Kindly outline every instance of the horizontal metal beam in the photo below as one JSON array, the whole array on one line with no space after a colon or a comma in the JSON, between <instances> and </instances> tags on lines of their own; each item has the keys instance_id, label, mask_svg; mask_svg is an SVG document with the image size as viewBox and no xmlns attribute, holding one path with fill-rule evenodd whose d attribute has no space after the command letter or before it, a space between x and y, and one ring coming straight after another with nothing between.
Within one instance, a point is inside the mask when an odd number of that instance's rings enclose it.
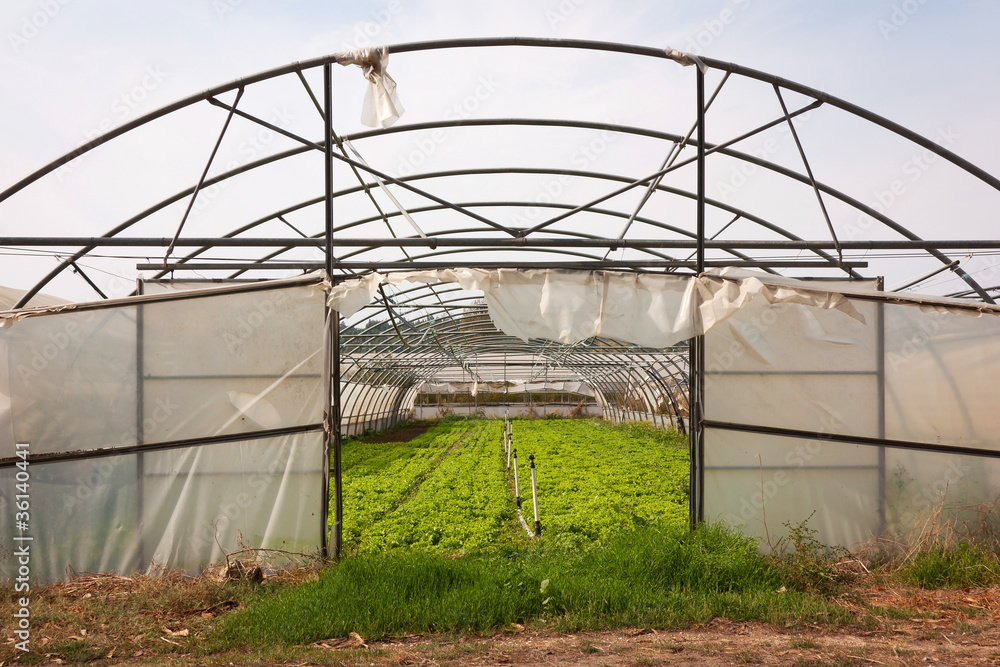
<instances>
[{"instance_id":1,"label":"horizontal metal beam","mask_svg":"<svg viewBox=\"0 0 1000 667\"><path fill-rule=\"evenodd\" d=\"M306 425L220 435L133 445L61 452L48 452L29 455L26 462L33 464L43 464L95 459L116 456L123 456L140 453L206 446L298 435L314 432L321 433L323 429L323 424ZM0 469L15 467L21 459L17 457L0 458Z\"/></svg>"},{"instance_id":2,"label":"horizontal metal beam","mask_svg":"<svg viewBox=\"0 0 1000 667\"><path fill-rule=\"evenodd\" d=\"M504 269L527 269L550 268L581 270L622 270L642 268L697 268L696 262L643 260L635 261L621 261L535 262L333 262L334 269L353 271L410 271L461 268ZM324 268L322 261L250 263L244 262L191 262L166 264L156 263L142 263L135 265L138 271L162 270L167 271L210 271L297 270L310 271ZM841 264L821 261L766 261L705 261L705 268L733 267L746 268L867 268L868 262L845 262Z\"/></svg>"},{"instance_id":3,"label":"horizontal metal beam","mask_svg":"<svg viewBox=\"0 0 1000 667\"><path fill-rule=\"evenodd\" d=\"M614 250L625 248L664 248L693 249L697 247L696 239L638 239L498 237L488 238L455 238L430 236L425 238L360 238L338 237L335 242L337 247L497 247L507 248L534 247L548 248L573 247L609 249ZM29 237L0 236L0 246L27 247L168 247L172 239L163 237ZM902 240L878 240L840 241L840 247L846 250L1000 249L1000 239L956 240ZM323 247L326 241L321 237L302 238L298 237L241 238L237 237L200 237L196 238L180 238L173 244L178 247ZM833 250L837 246L830 240L706 240L706 249L801 250Z\"/></svg>"},{"instance_id":4,"label":"horizontal metal beam","mask_svg":"<svg viewBox=\"0 0 1000 667\"><path fill-rule=\"evenodd\" d=\"M1000 458L1000 451L975 447L908 441L825 432L800 430L754 425L702 420L702 426L706 428L817 441L827 441L845 444L893 448L953 455L965 455L983 458Z\"/></svg>"}]
</instances>

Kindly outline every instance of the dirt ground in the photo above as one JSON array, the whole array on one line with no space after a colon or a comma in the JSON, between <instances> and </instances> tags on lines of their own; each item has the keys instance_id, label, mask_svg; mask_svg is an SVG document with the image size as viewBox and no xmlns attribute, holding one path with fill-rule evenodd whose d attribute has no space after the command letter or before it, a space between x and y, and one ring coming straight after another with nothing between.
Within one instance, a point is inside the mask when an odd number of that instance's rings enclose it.
<instances>
[{"instance_id":1,"label":"dirt ground","mask_svg":"<svg viewBox=\"0 0 1000 667\"><path fill-rule=\"evenodd\" d=\"M997 630L970 635L927 628L925 623L907 623L889 632L874 630L869 632L808 630L787 631L756 623L746 624L717 620L705 628L668 632L643 629L620 632L605 632L558 635L528 632L485 639L468 639L451 642L422 638L411 638L390 642L369 644L369 649L384 653L368 662L375 665L580 665L586 666L649 665L799 665L803 666L892 665L1000 665Z\"/></svg>"},{"instance_id":2,"label":"dirt ground","mask_svg":"<svg viewBox=\"0 0 1000 667\"><path fill-rule=\"evenodd\" d=\"M412 440L426 432L434 423L430 421L416 421L405 427L394 429L370 436L364 438L364 442L371 443L405 442Z\"/></svg>"},{"instance_id":3,"label":"dirt ground","mask_svg":"<svg viewBox=\"0 0 1000 667\"><path fill-rule=\"evenodd\" d=\"M265 656L232 653L195 657L180 648L187 637L171 632L172 653L146 650L138 653L125 648L85 660L91 665L168 665L175 667L194 665L296 665L350 665L374 667L402 665L503 666L530 665L634 666L649 665L791 665L803 667L881 665L1000 665L1000 589L931 590L871 586L845 599L845 605L886 611L874 615L871 627L830 629L817 626L781 628L759 623L739 623L718 618L704 627L674 631L640 629L562 634L517 625L491 636L410 636L371 643L359 636L331 639ZM39 647L29 664L79 664ZM24 664L18 659L0 666Z\"/></svg>"},{"instance_id":4,"label":"dirt ground","mask_svg":"<svg viewBox=\"0 0 1000 667\"><path fill-rule=\"evenodd\" d=\"M54 620L34 628L31 655L14 652L12 626L1 618L0 667L27 664L151 665L188 666L338 665L366 667L405 665L587 665L792 665L802 667L881 665L1000 665L1000 587L932 590L892 585L870 575L857 578L834 602L855 613L856 623L845 627L802 625L784 627L716 619L702 627L669 631L646 628L558 634L540 625L509 627L490 636L462 635L407 636L384 641L368 641L355 634L291 648L269 647L256 654L247 651L197 656L196 645L213 620L239 604L206 578L130 578L113 575L85 575L69 583L54 584L37 595L57 611ZM160 602L140 612L137 607L115 624L107 605L126 605L137 599L153 599L158 590ZM312 569L303 568L285 576L313 577ZM196 595L212 589L222 596L214 601Z\"/></svg>"},{"instance_id":5,"label":"dirt ground","mask_svg":"<svg viewBox=\"0 0 1000 667\"><path fill-rule=\"evenodd\" d=\"M581 665L585 666L650 665L777 665L846 667L856 665L1000 665L1000 589L930 590L876 586L861 589L844 605L886 610L884 615L876 615L872 629L780 628L758 623L737 623L717 618L706 627L677 631L660 631L649 629L563 634L528 631L504 634L485 639L462 638L449 642L431 638L411 637L389 642L368 644L367 650L385 653L368 662L375 665ZM363 649L355 638L341 641L339 648Z\"/></svg>"},{"instance_id":6,"label":"dirt ground","mask_svg":"<svg viewBox=\"0 0 1000 667\"><path fill-rule=\"evenodd\" d=\"M919 623L891 631L787 631L756 623L741 624L718 620L704 628L669 632L641 629L627 631L562 634L528 632L484 638L476 637L408 637L386 642L365 643L356 639L317 642L315 659L300 654L287 660L259 659L250 654L198 658L174 655L153 658L99 659L88 662L94 665L264 665L351 665L377 667L402 665L501 666L542 665L619 666L692 665L711 667L737 665L771 665L811 667L838 667L872 665L914 666L931 664L962 666L1000 665L996 631L971 635L956 632L936 633ZM56 665L75 664L51 655L47 659L33 664Z\"/></svg>"}]
</instances>

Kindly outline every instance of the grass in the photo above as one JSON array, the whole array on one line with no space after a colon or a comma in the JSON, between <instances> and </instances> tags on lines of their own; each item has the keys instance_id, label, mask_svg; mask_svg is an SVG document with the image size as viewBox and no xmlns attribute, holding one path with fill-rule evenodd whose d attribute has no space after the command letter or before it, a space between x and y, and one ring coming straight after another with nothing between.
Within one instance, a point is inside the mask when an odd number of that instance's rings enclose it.
<instances>
[{"instance_id":1,"label":"grass","mask_svg":"<svg viewBox=\"0 0 1000 667\"><path fill-rule=\"evenodd\" d=\"M231 614L207 639L210 650L234 646L296 645L356 632L370 640L414 633L467 632L482 633L514 624L543 624L557 631L588 630L627 626L669 628L705 623L718 615L738 621L819 622L850 619L816 595L778 592L781 574L759 554L754 544L719 527L708 527L692 532L676 528L646 528L584 552L542 548L534 550L468 555L459 559L415 550L356 555L324 571L317 581L255 600L245 609Z\"/></svg>"},{"instance_id":2,"label":"grass","mask_svg":"<svg viewBox=\"0 0 1000 667\"><path fill-rule=\"evenodd\" d=\"M906 584L925 588L957 588L993 586L1000 582L1000 571L997 554L977 544L966 542L961 542L951 548L934 545L917 552L901 571L901 577Z\"/></svg>"}]
</instances>

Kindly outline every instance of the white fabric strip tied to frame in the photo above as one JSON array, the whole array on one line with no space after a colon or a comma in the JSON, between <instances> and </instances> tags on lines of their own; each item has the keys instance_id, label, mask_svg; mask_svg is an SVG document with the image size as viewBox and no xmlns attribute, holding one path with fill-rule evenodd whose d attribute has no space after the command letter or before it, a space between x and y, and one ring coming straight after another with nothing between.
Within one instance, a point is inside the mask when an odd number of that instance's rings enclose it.
<instances>
[{"instance_id":1,"label":"white fabric strip tied to frame","mask_svg":"<svg viewBox=\"0 0 1000 667\"><path fill-rule=\"evenodd\" d=\"M483 291L491 319L501 331L521 339L544 338L569 345L598 335L651 348L665 348L702 334L733 315L759 294L770 303L794 303L841 311L864 324L864 319L845 296L799 281L732 269L692 276L603 271L485 269L465 268L394 273L384 276L375 272L359 279L339 283L331 287L328 304L348 318L373 300L380 284L453 282L465 289Z\"/></svg>"},{"instance_id":2,"label":"white fabric strip tied to frame","mask_svg":"<svg viewBox=\"0 0 1000 667\"><path fill-rule=\"evenodd\" d=\"M396 81L387 73L388 49L384 46L352 50L337 54L337 62L343 66L356 65L362 68L365 78L369 81L362 109L361 121L365 126L387 128L400 118L405 111L396 92Z\"/></svg>"}]
</instances>

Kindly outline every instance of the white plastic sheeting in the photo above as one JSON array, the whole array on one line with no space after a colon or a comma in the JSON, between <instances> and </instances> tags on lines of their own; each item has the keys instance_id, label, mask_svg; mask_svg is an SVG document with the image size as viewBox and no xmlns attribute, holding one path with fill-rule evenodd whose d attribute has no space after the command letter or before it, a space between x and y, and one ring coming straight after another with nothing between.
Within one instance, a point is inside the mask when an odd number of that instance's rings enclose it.
<instances>
[{"instance_id":1,"label":"white plastic sheeting","mask_svg":"<svg viewBox=\"0 0 1000 667\"><path fill-rule=\"evenodd\" d=\"M521 339L542 338L569 344L599 335L652 348L665 348L705 332L733 315L759 294L769 303L801 303L825 309L838 309L863 322L849 301L837 293L797 281L740 271L726 271L690 276L603 271L484 269L465 268L394 273L384 276L374 272L362 278L338 283L330 291L329 304L347 318L372 301L380 284L456 282L465 290L483 290L491 319L501 331Z\"/></svg>"},{"instance_id":2,"label":"white plastic sheeting","mask_svg":"<svg viewBox=\"0 0 1000 667\"><path fill-rule=\"evenodd\" d=\"M154 565L195 569L242 545L303 550L319 547L323 528L323 338L325 302L349 315L369 302L379 283L457 281L464 289L483 289L495 324L521 338L547 337L568 343L599 334L650 347L665 347L693 335L706 333L705 518L725 520L761 538L810 517L825 543L852 545L884 530L905 535L942 497L967 505L1000 496L1000 464L946 450L953 446L999 450L1000 319L994 306L964 310L946 301L879 295L853 285L803 282L735 271L693 277L605 272L454 270L371 276L331 287L320 277L220 289L151 295L90 308L67 306L0 317L0 456L11 461L15 443L30 443L31 452L73 459L31 463L32 529L38 541L32 574L43 580L61 577L65 569L129 571ZM345 424L360 414L391 415L415 390L350 381L341 384ZM15 468L0 467L0 535L14 535L12 496ZM900 446L876 447L850 438L883 438ZM0 560L0 578L13 574L10 557ZM945 448L938 452L907 450L906 444ZM100 458L72 458L101 449ZM653 398L636 385L646 403Z\"/></svg>"},{"instance_id":3,"label":"white plastic sheeting","mask_svg":"<svg viewBox=\"0 0 1000 667\"><path fill-rule=\"evenodd\" d=\"M794 304L771 305L755 301L706 335L705 417L709 422L810 432L812 437L741 431L737 428L711 427L705 429L705 519L725 521L762 540L788 534L784 524L795 525L807 519L821 542L851 547L879 535L905 540L941 509L943 519L954 519L964 512L961 522L975 530L973 505L1000 498L1000 461L947 452L949 447L1000 450L1000 416L995 405L1000 392L1000 321L995 307L979 306L979 311L954 308L948 301L880 295L885 301L871 301L856 286L830 285L853 304L866 323L834 310L822 310ZM851 437L881 439L896 446L851 443ZM921 444L944 448L941 452L908 449Z\"/></svg>"},{"instance_id":4,"label":"white plastic sheeting","mask_svg":"<svg viewBox=\"0 0 1000 667\"><path fill-rule=\"evenodd\" d=\"M194 570L244 546L315 552L320 547L323 524L323 341L325 292L321 280L305 285L302 280L212 294L202 291L122 300L101 308L67 307L13 320L0 330L0 458L12 458L16 443L28 443L31 455L48 454L65 459L30 463L30 533L33 539L32 576L46 581L61 578L69 565L78 571L130 571L161 567ZM0 468L0 535L16 535L12 493L16 468ZM0 579L16 572L16 561L0 557Z\"/></svg>"},{"instance_id":5,"label":"white plastic sheeting","mask_svg":"<svg viewBox=\"0 0 1000 667\"><path fill-rule=\"evenodd\" d=\"M25 290L16 289L4 286L0 286L0 311L10 309L26 294ZM66 300L43 294L37 294L29 300L29 305L33 307L40 306L48 306L66 303Z\"/></svg>"}]
</instances>

